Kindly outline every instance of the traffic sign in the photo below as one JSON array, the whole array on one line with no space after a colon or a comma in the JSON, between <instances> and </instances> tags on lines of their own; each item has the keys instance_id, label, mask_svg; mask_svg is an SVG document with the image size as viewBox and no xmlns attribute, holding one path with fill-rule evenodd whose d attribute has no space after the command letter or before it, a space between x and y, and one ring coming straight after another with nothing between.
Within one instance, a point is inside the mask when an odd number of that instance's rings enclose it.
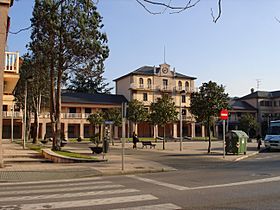
<instances>
[{"instance_id":1,"label":"traffic sign","mask_svg":"<svg viewBox=\"0 0 280 210\"><path fill-rule=\"evenodd\" d=\"M222 109L220 113L220 119L223 120L227 120L228 118L228 110L224 109Z\"/></svg>"}]
</instances>

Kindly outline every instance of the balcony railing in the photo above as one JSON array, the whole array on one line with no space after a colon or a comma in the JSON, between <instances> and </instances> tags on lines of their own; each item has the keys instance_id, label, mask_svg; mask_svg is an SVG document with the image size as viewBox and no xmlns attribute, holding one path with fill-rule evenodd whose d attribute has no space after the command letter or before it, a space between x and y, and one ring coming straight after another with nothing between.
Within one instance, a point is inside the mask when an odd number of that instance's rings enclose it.
<instances>
[{"instance_id":1,"label":"balcony railing","mask_svg":"<svg viewBox=\"0 0 280 210\"><path fill-rule=\"evenodd\" d=\"M13 111L5 111L1 112L3 113L3 119L6 118L12 118L13 115L13 118L22 118L23 114L22 116L22 112L17 111L11 112Z\"/></svg>"},{"instance_id":2,"label":"balcony railing","mask_svg":"<svg viewBox=\"0 0 280 210\"><path fill-rule=\"evenodd\" d=\"M18 75L19 71L19 53L17 52L5 52L5 64L4 71L6 72L17 73Z\"/></svg>"},{"instance_id":3,"label":"balcony railing","mask_svg":"<svg viewBox=\"0 0 280 210\"><path fill-rule=\"evenodd\" d=\"M185 93L189 93L198 92L198 88L189 88L191 87L187 88L184 88L180 86L176 86L175 88L174 86L174 90L178 92L183 91L185 91Z\"/></svg>"},{"instance_id":4,"label":"balcony railing","mask_svg":"<svg viewBox=\"0 0 280 210\"><path fill-rule=\"evenodd\" d=\"M133 89L142 89L149 90L153 90L153 85L149 84L144 84L146 85L142 84L132 83L131 85L130 83L130 88Z\"/></svg>"}]
</instances>

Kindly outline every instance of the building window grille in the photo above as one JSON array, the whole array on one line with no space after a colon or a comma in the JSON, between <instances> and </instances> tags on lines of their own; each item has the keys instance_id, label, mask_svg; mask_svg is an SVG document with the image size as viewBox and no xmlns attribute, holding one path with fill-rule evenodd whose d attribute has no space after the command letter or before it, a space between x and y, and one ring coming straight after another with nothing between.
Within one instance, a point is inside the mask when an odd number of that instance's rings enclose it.
<instances>
[{"instance_id":1,"label":"building window grille","mask_svg":"<svg viewBox=\"0 0 280 210\"><path fill-rule=\"evenodd\" d=\"M182 90L182 82L180 81L179 80L178 85L179 90Z\"/></svg>"},{"instance_id":2,"label":"building window grille","mask_svg":"<svg viewBox=\"0 0 280 210\"><path fill-rule=\"evenodd\" d=\"M181 96L182 103L186 103L186 96L184 95Z\"/></svg>"},{"instance_id":3,"label":"building window grille","mask_svg":"<svg viewBox=\"0 0 280 210\"><path fill-rule=\"evenodd\" d=\"M190 90L190 86L188 81L186 81L185 84L185 89L188 93Z\"/></svg>"},{"instance_id":4,"label":"building window grille","mask_svg":"<svg viewBox=\"0 0 280 210\"><path fill-rule=\"evenodd\" d=\"M139 81L140 88L143 88L144 86L144 82L143 78L140 78Z\"/></svg>"},{"instance_id":5,"label":"building window grille","mask_svg":"<svg viewBox=\"0 0 280 210\"><path fill-rule=\"evenodd\" d=\"M152 83L151 79L148 79L147 82L149 90L150 89L152 88Z\"/></svg>"},{"instance_id":6,"label":"building window grille","mask_svg":"<svg viewBox=\"0 0 280 210\"><path fill-rule=\"evenodd\" d=\"M143 93L143 101L148 101L148 97L147 93Z\"/></svg>"},{"instance_id":7,"label":"building window grille","mask_svg":"<svg viewBox=\"0 0 280 210\"><path fill-rule=\"evenodd\" d=\"M163 88L165 91L168 87L168 80L167 79L163 79Z\"/></svg>"}]
</instances>

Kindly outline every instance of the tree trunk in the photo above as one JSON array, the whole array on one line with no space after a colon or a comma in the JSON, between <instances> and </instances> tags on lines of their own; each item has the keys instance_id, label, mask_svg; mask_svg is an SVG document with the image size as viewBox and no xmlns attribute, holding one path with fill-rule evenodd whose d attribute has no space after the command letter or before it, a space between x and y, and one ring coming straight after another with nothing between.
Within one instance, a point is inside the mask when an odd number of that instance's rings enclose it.
<instances>
[{"instance_id":1,"label":"tree trunk","mask_svg":"<svg viewBox=\"0 0 280 210\"><path fill-rule=\"evenodd\" d=\"M34 114L34 123L33 138L33 142L31 143L36 144L38 143L39 129L39 115L40 111L41 99L41 94L38 95L40 96L38 96L36 101L34 101L34 105L35 109Z\"/></svg>"},{"instance_id":2,"label":"tree trunk","mask_svg":"<svg viewBox=\"0 0 280 210\"><path fill-rule=\"evenodd\" d=\"M208 135L208 139L209 143L208 148L208 153L211 153L211 127L209 122L207 123Z\"/></svg>"},{"instance_id":3,"label":"tree trunk","mask_svg":"<svg viewBox=\"0 0 280 210\"><path fill-rule=\"evenodd\" d=\"M36 109L34 112L34 120L33 139L32 143L35 144L39 143L38 142L38 132L39 128L38 123L38 117L39 119L38 114Z\"/></svg>"},{"instance_id":4,"label":"tree trunk","mask_svg":"<svg viewBox=\"0 0 280 210\"><path fill-rule=\"evenodd\" d=\"M165 150L165 124L163 127L163 150Z\"/></svg>"},{"instance_id":5,"label":"tree trunk","mask_svg":"<svg viewBox=\"0 0 280 210\"><path fill-rule=\"evenodd\" d=\"M27 111L27 123L26 127L27 125L26 138L26 142L28 142L29 138L30 140L31 126L31 112L29 111Z\"/></svg>"}]
</instances>

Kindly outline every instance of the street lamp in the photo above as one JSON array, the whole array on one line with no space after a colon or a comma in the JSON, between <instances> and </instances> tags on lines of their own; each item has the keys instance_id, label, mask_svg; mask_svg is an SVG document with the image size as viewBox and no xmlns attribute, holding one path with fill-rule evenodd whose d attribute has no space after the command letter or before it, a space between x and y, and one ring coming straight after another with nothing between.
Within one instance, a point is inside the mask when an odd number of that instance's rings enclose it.
<instances>
[{"instance_id":1,"label":"street lamp","mask_svg":"<svg viewBox=\"0 0 280 210\"><path fill-rule=\"evenodd\" d=\"M181 95L180 100L180 151L182 151L183 147L182 149L183 134L183 126L182 111L182 98L183 94L185 97L185 90L181 90L183 91L180 91L180 97Z\"/></svg>"},{"instance_id":2,"label":"street lamp","mask_svg":"<svg viewBox=\"0 0 280 210\"><path fill-rule=\"evenodd\" d=\"M11 142L13 142L13 125L14 127L13 123L14 119L13 120L14 116L14 103L12 103L11 112L12 112L11 121Z\"/></svg>"},{"instance_id":3,"label":"street lamp","mask_svg":"<svg viewBox=\"0 0 280 210\"><path fill-rule=\"evenodd\" d=\"M25 149L26 137L26 132L27 116L26 118L27 112L27 84L28 82L32 82L33 80L34 79L30 76L26 78L25 82L25 86L24 97L25 95L24 104L24 123L23 130L24 128L23 136L24 134L23 139L23 149Z\"/></svg>"}]
</instances>

